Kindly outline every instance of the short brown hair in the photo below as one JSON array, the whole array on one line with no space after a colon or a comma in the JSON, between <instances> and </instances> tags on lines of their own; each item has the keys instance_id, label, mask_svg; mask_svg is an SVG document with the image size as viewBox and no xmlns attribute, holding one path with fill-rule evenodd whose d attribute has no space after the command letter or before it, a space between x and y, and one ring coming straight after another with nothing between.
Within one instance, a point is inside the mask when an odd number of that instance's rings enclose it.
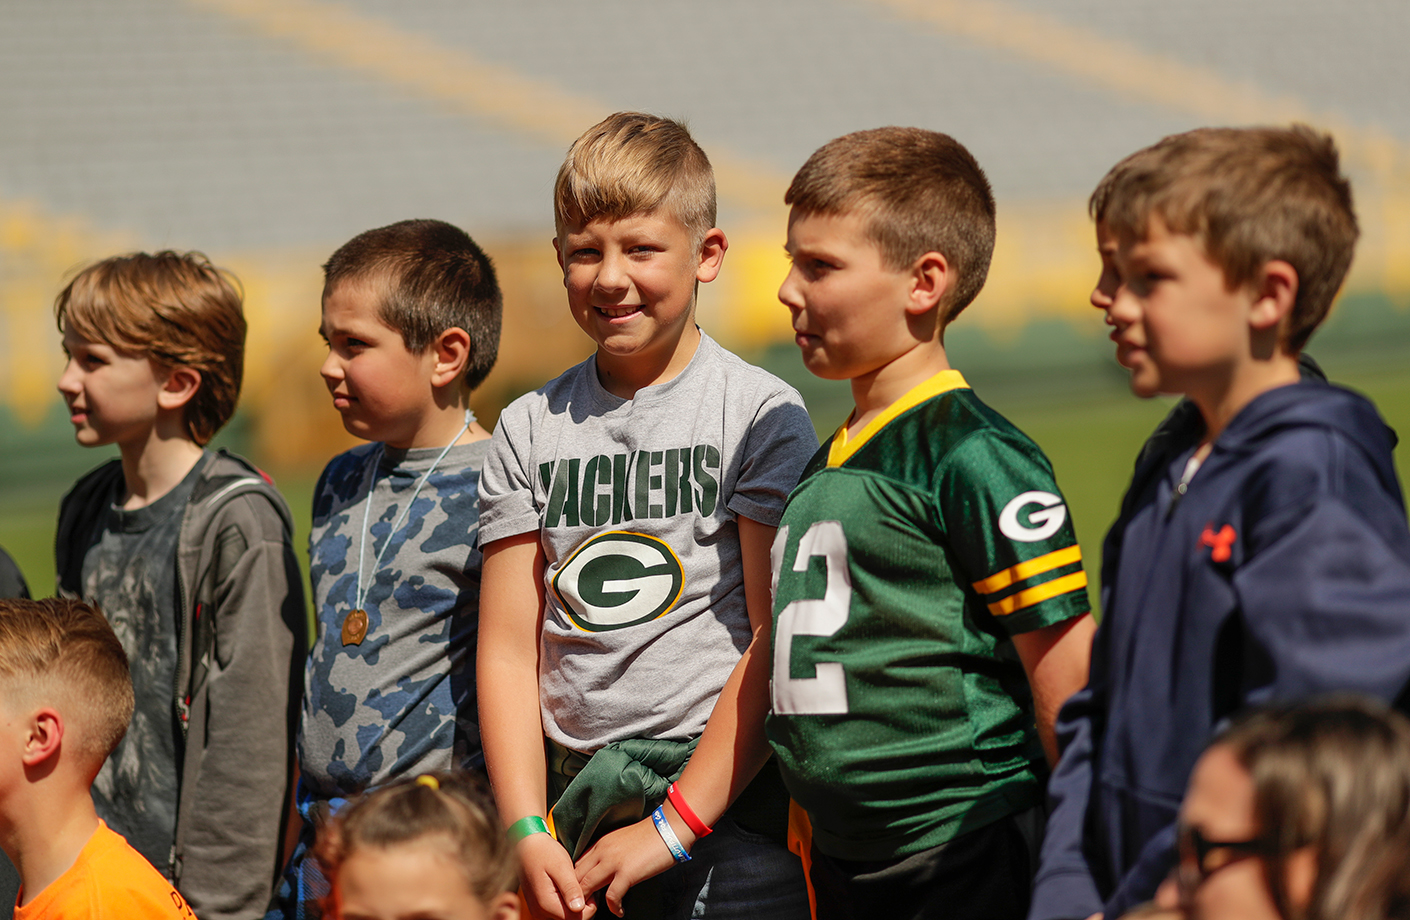
<instances>
[{"instance_id":1,"label":"short brown hair","mask_svg":"<svg viewBox=\"0 0 1410 920\"><path fill-rule=\"evenodd\" d=\"M238 281L229 271L215 267L203 253L163 251L152 254L141 252L109 258L84 268L56 297L55 316L61 333L67 323L76 333L92 341L101 341L122 352L145 354L166 367L185 366L201 372L200 386L185 408L184 419L188 435L196 443L204 446L234 413L241 389L246 327Z\"/></svg>"},{"instance_id":2,"label":"short brown hair","mask_svg":"<svg viewBox=\"0 0 1410 920\"><path fill-rule=\"evenodd\" d=\"M937 132L911 127L886 127L852 133L832 140L813 153L793 179L784 201L802 214L837 215L856 212L866 218L869 238L879 247L884 265L897 271L906 268L931 250L944 255L957 277L942 303L942 321L952 321L978 294L986 280L995 241L995 202L987 177L971 153L953 137Z\"/></svg>"},{"instance_id":3,"label":"short brown hair","mask_svg":"<svg viewBox=\"0 0 1410 920\"><path fill-rule=\"evenodd\" d=\"M461 328L470 335L470 350L463 378L470 391L478 387L493 369L498 354L502 313L502 296L491 260L465 231L441 220L412 219L363 232L339 248L325 264L325 295L341 282L360 281L382 286L379 319L402 336L405 346L413 352L424 352L446 329Z\"/></svg>"},{"instance_id":4,"label":"short brown hair","mask_svg":"<svg viewBox=\"0 0 1410 920\"><path fill-rule=\"evenodd\" d=\"M1213 741L1227 747L1252 778L1257 831L1267 844L1265 858L1269 888L1281 916L1312 920L1360 920L1410 916L1410 721L1378 701L1343 693L1310 702L1277 704L1245 713ZM1293 910L1285 884L1287 859L1298 849L1310 846L1315 851L1317 875L1306 910Z\"/></svg>"},{"instance_id":5,"label":"short brown hair","mask_svg":"<svg viewBox=\"0 0 1410 920\"><path fill-rule=\"evenodd\" d=\"M570 147L558 173L554 188L555 230L561 239L567 224L585 224L598 219L617 220L666 207L683 223L696 246L716 222L716 193L713 170L709 160L683 123L668 118L633 112L617 112L585 132Z\"/></svg>"},{"instance_id":6,"label":"short brown hair","mask_svg":"<svg viewBox=\"0 0 1410 920\"><path fill-rule=\"evenodd\" d=\"M1152 218L1158 217L1171 232L1195 237L1222 271L1230 289L1254 282L1263 266L1274 259L1288 262L1298 273L1298 290L1283 336L1283 345L1292 355L1301 351L1318 325L1325 319L1351 264L1358 233L1350 183L1340 170L1338 151L1332 137L1300 124L1285 128L1205 128L1171 136L1120 161L1100 182L1089 201L1089 212L1120 240L1144 240Z\"/></svg>"},{"instance_id":7,"label":"short brown hair","mask_svg":"<svg viewBox=\"0 0 1410 920\"><path fill-rule=\"evenodd\" d=\"M53 598L44 600L12 599L0 600L0 680L8 685L5 691L60 706L67 721L66 747L77 752L90 763L94 775L125 733L133 712L134 698L127 657L111 626L97 608L81 601Z\"/></svg>"},{"instance_id":8,"label":"short brown hair","mask_svg":"<svg viewBox=\"0 0 1410 920\"><path fill-rule=\"evenodd\" d=\"M334 894L337 890L337 873L351 853L361 847L387 848L427 837L445 837L451 845L451 855L463 870L468 888L479 901L487 904L502 893L514 891L518 885L517 860L487 793L468 773L435 772L390 783L355 799L320 829L315 853Z\"/></svg>"}]
</instances>

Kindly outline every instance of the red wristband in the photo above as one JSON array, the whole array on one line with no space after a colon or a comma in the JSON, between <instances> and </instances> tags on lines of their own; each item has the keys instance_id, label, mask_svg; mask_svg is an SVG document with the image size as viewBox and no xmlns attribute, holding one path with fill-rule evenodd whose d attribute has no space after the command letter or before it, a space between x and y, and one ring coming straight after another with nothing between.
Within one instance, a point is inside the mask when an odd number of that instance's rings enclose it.
<instances>
[{"instance_id":1,"label":"red wristband","mask_svg":"<svg viewBox=\"0 0 1410 920\"><path fill-rule=\"evenodd\" d=\"M668 786L667 798L677 812L698 839L709 835L713 831L695 813L685 801L683 796L673 783Z\"/></svg>"}]
</instances>

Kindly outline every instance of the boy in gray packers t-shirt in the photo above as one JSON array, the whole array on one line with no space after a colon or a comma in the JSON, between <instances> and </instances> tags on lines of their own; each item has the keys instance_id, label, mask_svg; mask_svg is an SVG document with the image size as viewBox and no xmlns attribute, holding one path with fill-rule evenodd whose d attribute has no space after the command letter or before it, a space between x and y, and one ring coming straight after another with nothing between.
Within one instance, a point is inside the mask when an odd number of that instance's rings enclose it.
<instances>
[{"instance_id":1,"label":"boy in gray packers t-shirt","mask_svg":"<svg viewBox=\"0 0 1410 920\"><path fill-rule=\"evenodd\" d=\"M768 373L749 365L703 334L696 354L679 377L623 400L606 391L598 381L594 357L508 407L500 417L482 480L481 543L536 529L544 546L547 596L539 677L543 723L548 737L571 750L587 752L626 738L692 739L701 733L719 692L752 635L745 605L736 515L775 524L803 465L816 447L816 437L796 391Z\"/></svg>"},{"instance_id":2,"label":"boy in gray packers t-shirt","mask_svg":"<svg viewBox=\"0 0 1410 920\"><path fill-rule=\"evenodd\" d=\"M800 861L785 848L788 800L762 731L768 703L769 548L787 496L818 443L797 391L722 349L695 324L695 291L717 275L728 241L715 224L714 186L708 159L677 121L636 113L617 113L585 132L569 151L555 186L557 249L571 315L597 345L593 357L508 407L500 417L481 481L481 547L485 554L477 671L482 743L496 800L519 857L521 888L531 913L579 918L593 909L585 899L602 890L606 908L619 916L672 920L691 916L801 918L809 911Z\"/></svg>"}]
</instances>

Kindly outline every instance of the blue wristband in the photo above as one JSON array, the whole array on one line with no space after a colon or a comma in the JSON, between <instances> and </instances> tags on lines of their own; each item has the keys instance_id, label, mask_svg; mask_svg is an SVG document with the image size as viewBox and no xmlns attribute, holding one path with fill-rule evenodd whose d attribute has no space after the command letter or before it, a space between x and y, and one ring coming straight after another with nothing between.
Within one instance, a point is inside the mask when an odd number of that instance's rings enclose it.
<instances>
[{"instance_id":1,"label":"blue wristband","mask_svg":"<svg viewBox=\"0 0 1410 920\"><path fill-rule=\"evenodd\" d=\"M670 851L676 863L684 863L690 861L691 857L687 852L672 828L664 814L663 807L658 806L651 816L660 836Z\"/></svg>"}]
</instances>

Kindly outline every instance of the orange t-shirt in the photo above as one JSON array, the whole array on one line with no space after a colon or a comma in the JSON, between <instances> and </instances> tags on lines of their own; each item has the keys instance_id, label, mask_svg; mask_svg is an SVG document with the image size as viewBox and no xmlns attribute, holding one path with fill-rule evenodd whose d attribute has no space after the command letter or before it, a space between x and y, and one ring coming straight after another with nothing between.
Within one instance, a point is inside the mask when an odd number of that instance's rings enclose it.
<instances>
[{"instance_id":1,"label":"orange t-shirt","mask_svg":"<svg viewBox=\"0 0 1410 920\"><path fill-rule=\"evenodd\" d=\"M120 835L112 831L100 820L98 828L83 848L74 864L56 880L45 888L29 904L15 907L14 920L128 920L135 918L162 920L195 920L195 915L166 879Z\"/></svg>"}]
</instances>

